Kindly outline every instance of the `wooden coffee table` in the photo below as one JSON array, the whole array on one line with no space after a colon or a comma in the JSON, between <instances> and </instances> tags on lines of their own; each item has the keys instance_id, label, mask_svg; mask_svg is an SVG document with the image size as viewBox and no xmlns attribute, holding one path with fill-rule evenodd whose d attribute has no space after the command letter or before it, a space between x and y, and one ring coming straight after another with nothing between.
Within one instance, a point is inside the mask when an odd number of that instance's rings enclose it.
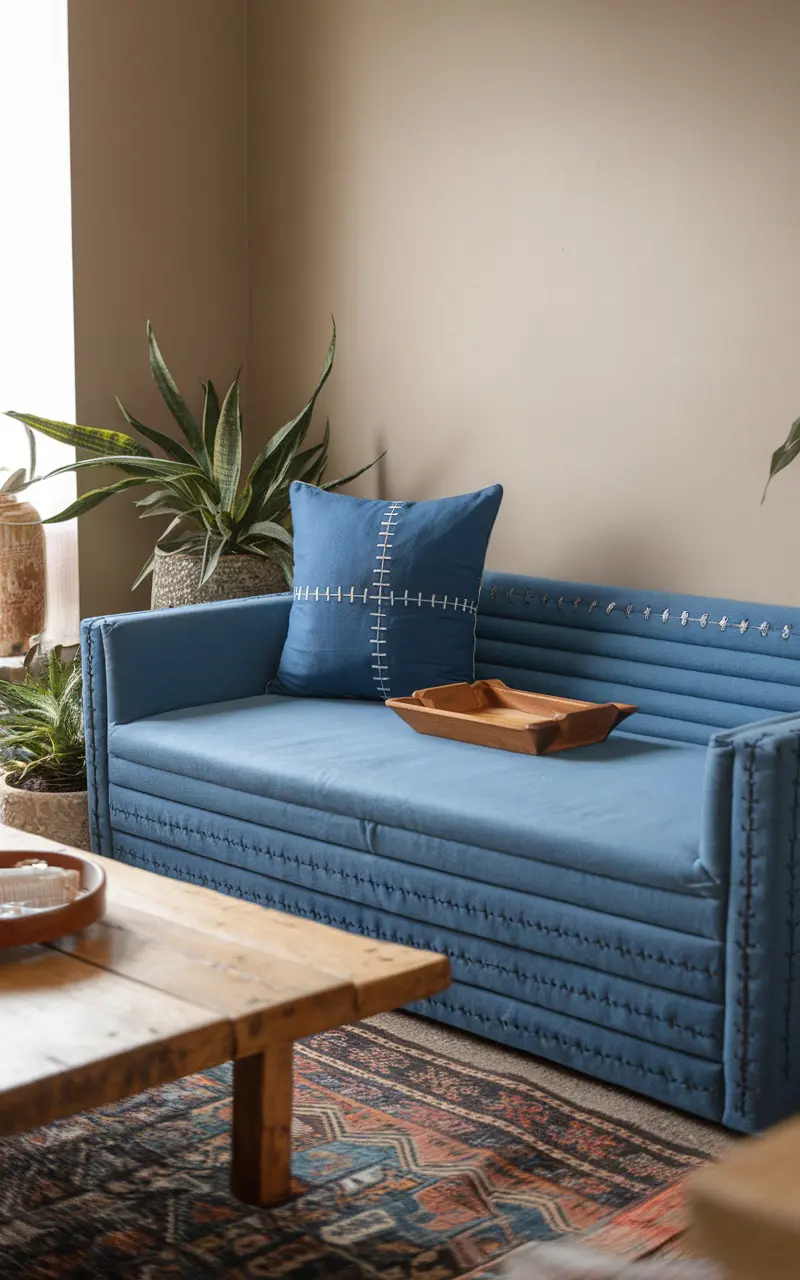
<instances>
[{"instance_id":1,"label":"wooden coffee table","mask_svg":"<svg viewBox=\"0 0 800 1280\"><path fill-rule=\"evenodd\" d=\"M378 942L98 857L108 876L108 910L104 920L80 934L49 944L0 951L0 1134L12 1134L117 1100L232 1059L234 1063L232 1146L232 1190L244 1202L268 1205L288 1196L290 1185L292 1097L292 1048L294 1040L435 994L449 985L449 961L434 953ZM0 847L37 852L64 847L0 827Z\"/></svg>"}]
</instances>

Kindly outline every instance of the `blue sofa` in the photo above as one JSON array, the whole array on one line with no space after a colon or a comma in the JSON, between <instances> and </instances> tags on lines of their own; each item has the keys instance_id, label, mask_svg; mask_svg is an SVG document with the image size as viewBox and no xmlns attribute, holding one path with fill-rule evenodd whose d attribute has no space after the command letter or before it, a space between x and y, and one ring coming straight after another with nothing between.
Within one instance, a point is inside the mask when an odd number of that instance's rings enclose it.
<instances>
[{"instance_id":1,"label":"blue sofa","mask_svg":"<svg viewBox=\"0 0 800 1280\"><path fill-rule=\"evenodd\" d=\"M800 1106L800 610L490 573L484 582L477 628L478 674L524 688L590 699L635 701L642 709L604 744L549 757L522 756L417 735L382 704L271 697L263 692L280 656L291 600L289 595L86 621L82 627L93 848L113 858L373 936L446 951L452 960L453 986L415 1008L432 1018L523 1049L743 1131L761 1128Z\"/></svg>"}]
</instances>

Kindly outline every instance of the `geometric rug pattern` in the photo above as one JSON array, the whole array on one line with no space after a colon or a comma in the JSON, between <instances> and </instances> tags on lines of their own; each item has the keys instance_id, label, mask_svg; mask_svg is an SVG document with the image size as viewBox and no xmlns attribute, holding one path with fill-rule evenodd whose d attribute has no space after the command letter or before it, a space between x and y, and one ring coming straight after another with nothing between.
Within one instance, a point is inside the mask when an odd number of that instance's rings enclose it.
<instances>
[{"instance_id":1,"label":"geometric rug pattern","mask_svg":"<svg viewBox=\"0 0 800 1280\"><path fill-rule=\"evenodd\" d=\"M701 1159L696 1153L579 1106L525 1080L473 1068L364 1023L318 1035L296 1045L292 1199L267 1211L241 1205L228 1191L231 1107L231 1067L220 1067L105 1108L0 1141L0 1252L2 1280L80 1280L105 1276L143 1280L202 1280L206 1277L362 1280L494 1280L504 1272L503 1260L527 1242L570 1236L633 1259L656 1252L681 1232L681 1181Z\"/></svg>"}]
</instances>

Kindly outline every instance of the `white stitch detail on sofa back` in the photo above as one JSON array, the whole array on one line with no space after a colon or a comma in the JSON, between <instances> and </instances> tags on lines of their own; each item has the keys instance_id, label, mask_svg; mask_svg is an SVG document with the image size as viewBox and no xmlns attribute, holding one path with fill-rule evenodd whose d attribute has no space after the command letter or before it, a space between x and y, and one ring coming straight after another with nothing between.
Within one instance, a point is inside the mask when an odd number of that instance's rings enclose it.
<instances>
[{"instance_id":1,"label":"white stitch detail on sofa back","mask_svg":"<svg viewBox=\"0 0 800 1280\"><path fill-rule=\"evenodd\" d=\"M391 554L393 530L403 503L391 502L381 520L376 558L377 566L373 571L372 591L377 593L376 603L377 607L373 614L375 622L371 629L375 634L369 643L374 647L372 658L373 679L383 699L391 696L386 636L387 630L384 606L387 602L394 603L394 594L390 586Z\"/></svg>"},{"instance_id":2,"label":"white stitch detail on sofa back","mask_svg":"<svg viewBox=\"0 0 800 1280\"><path fill-rule=\"evenodd\" d=\"M677 620L684 628L690 623L698 623L703 630L710 626L719 628L720 632L725 633L729 627L745 635L752 624L745 618L733 623L727 614L714 621L706 610L698 617L693 617L686 608L675 614L667 607L662 612L648 605L640 612L643 618L648 621L655 612L664 624ZM600 607L607 616L619 611L628 619L637 615L632 603L623 606L614 601L604 606L595 598L587 605L589 615ZM762 637L767 637L774 627L780 630L781 639L788 640L793 634L792 625L762 621L757 628ZM537 598L532 595L530 589L525 589L521 600L526 605L537 603L546 608L551 601L560 609L559 601L552 601L547 594ZM505 593L507 599L512 603L519 594L515 588L510 588ZM584 602L582 597L576 596L572 602L574 610L578 610ZM500 593L497 586L492 586L489 594L492 600L498 599Z\"/></svg>"}]
</instances>

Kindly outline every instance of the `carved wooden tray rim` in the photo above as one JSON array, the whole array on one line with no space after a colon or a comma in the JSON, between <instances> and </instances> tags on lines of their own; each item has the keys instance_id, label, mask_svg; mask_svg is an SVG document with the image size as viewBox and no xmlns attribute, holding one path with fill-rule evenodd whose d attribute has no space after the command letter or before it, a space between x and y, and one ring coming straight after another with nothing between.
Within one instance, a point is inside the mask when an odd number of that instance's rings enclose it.
<instances>
[{"instance_id":1,"label":"carved wooden tray rim","mask_svg":"<svg viewBox=\"0 0 800 1280\"><path fill-rule=\"evenodd\" d=\"M81 887L88 890L72 903L44 909L28 915L0 918L0 949L54 941L60 938L80 931L102 918L106 909L106 875L102 867L90 857L74 850L43 850L32 848L29 852L22 847L10 851L0 849L0 868L12 867L22 860L33 858L45 861L50 865L79 870L81 875Z\"/></svg>"},{"instance_id":2,"label":"carved wooden tray rim","mask_svg":"<svg viewBox=\"0 0 800 1280\"><path fill-rule=\"evenodd\" d=\"M544 754L602 742L621 721L638 709L634 704L616 702L596 703L510 688L501 680L490 679L439 686L415 691L411 697L389 698L385 703L417 732L464 742L529 754Z\"/></svg>"}]
</instances>

